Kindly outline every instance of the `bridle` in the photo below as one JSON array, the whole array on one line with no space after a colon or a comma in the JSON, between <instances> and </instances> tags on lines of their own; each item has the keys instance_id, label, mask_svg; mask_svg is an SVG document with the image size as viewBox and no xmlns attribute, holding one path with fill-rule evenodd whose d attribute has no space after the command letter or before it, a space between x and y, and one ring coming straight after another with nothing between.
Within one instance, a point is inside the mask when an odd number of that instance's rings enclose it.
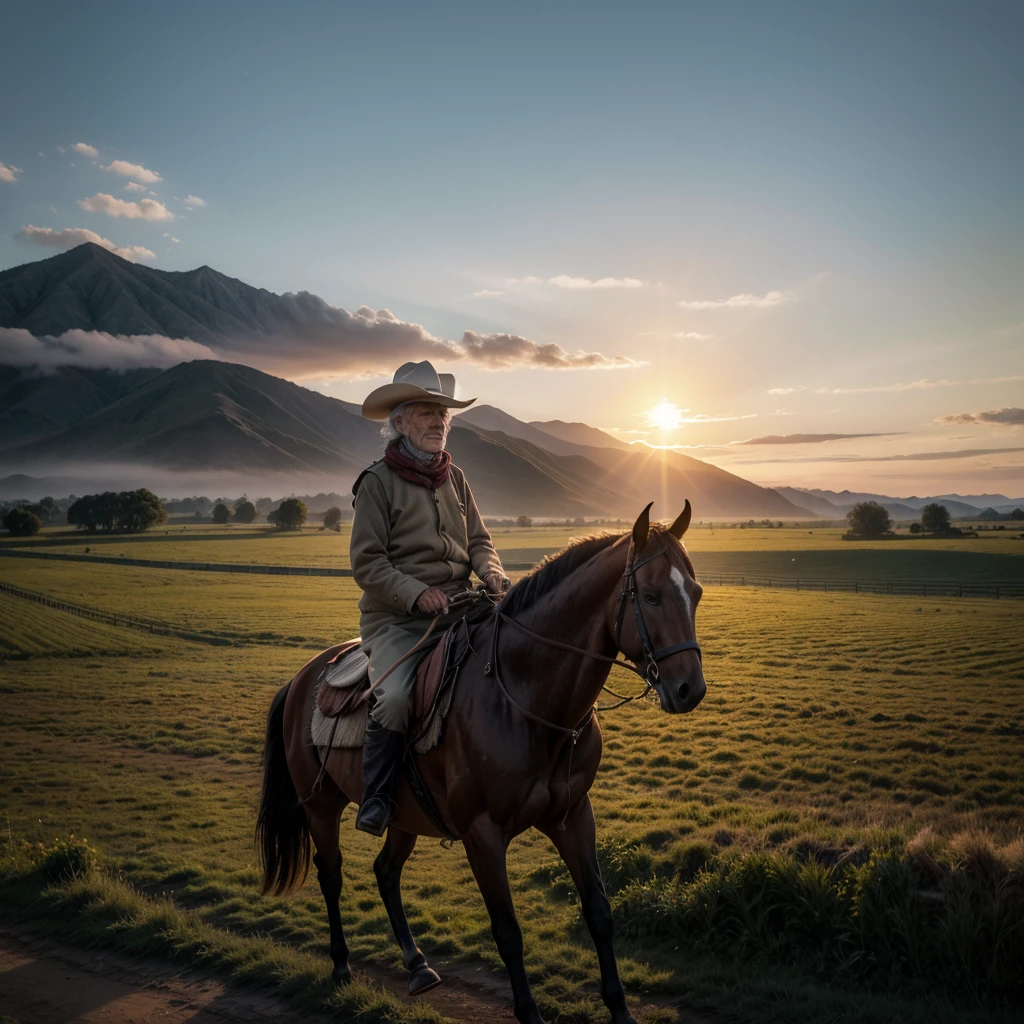
<instances>
[{"instance_id":1,"label":"bridle","mask_svg":"<svg viewBox=\"0 0 1024 1024\"><path fill-rule=\"evenodd\" d=\"M615 624L614 636L617 648L622 649L621 635L627 604L632 604L637 629L645 662L644 676L647 680L648 690L658 680L660 673L658 662L674 654L687 650L694 650L702 661L702 650L697 640L687 640L656 649L653 644L642 610L636 576L639 568L668 553L665 547L637 563L634 542L630 541L621 594Z\"/></svg>"},{"instance_id":2,"label":"bridle","mask_svg":"<svg viewBox=\"0 0 1024 1024\"><path fill-rule=\"evenodd\" d=\"M701 647L696 640L686 640L661 648L654 647L640 604L636 573L639 568L668 553L665 547L637 563L634 543L631 538L629 546L614 631L617 650L621 651L621 635L627 604L632 604L644 661L642 669L632 662L596 653L534 632L497 607L492 636L491 657L484 667L484 675L493 674L501 692L509 703L526 717L549 728L572 736L574 746L582 732L592 719L594 709L590 708L575 728L569 728L542 718L520 704L511 696L501 679L498 654L499 625L504 622L515 626L527 636L545 645L624 668L639 676L646 683L643 692L632 696L623 696L605 686L601 687L619 700L614 704L603 706L598 705L596 710L611 710L633 701L645 698L650 692L660 675L658 662L676 653L687 650L694 650L702 661Z\"/></svg>"}]
</instances>

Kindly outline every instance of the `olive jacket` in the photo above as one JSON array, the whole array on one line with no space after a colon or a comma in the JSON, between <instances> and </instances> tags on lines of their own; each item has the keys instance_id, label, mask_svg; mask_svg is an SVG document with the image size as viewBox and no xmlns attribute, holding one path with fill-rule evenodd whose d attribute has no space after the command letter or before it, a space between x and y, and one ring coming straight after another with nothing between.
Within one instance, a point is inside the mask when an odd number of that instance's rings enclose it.
<instances>
[{"instance_id":1,"label":"olive jacket","mask_svg":"<svg viewBox=\"0 0 1024 1024\"><path fill-rule=\"evenodd\" d=\"M399 616L412 615L420 595L434 585L451 592L468 587L471 569L482 579L490 572L502 572L501 563L462 471L452 464L448 481L435 491L402 479L381 460L364 471L354 486L354 517L351 537L350 556L354 579L363 592L359 607L364 614L389 613Z\"/></svg>"}]
</instances>

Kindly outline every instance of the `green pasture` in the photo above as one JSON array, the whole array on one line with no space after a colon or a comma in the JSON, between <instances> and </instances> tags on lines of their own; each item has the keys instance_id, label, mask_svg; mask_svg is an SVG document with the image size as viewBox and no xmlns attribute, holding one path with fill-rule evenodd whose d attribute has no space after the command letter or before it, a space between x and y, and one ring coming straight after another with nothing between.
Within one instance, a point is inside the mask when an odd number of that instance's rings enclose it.
<instances>
[{"instance_id":1,"label":"green pasture","mask_svg":"<svg viewBox=\"0 0 1024 1024\"><path fill-rule=\"evenodd\" d=\"M869 872L880 850L904 849L915 838L941 860L975 843L1002 873L1024 860L1024 602L833 595L712 587L697 617L709 687L705 702L689 717L670 717L648 702L602 715L606 754L593 794L606 870L620 925L620 963L633 1005L650 1022L676 1020L675 1001L745 1021L1010 1021L1000 997L950 997L926 981L847 981L794 957L780 959L707 940L704 954L678 930L687 886L705 877L721 896L749 866L830 863L845 854ZM251 842L265 713L272 695L314 651L357 632L356 588L350 579L239 576L10 559L0 561L0 579L92 607L154 619L230 642L216 647L101 625L0 594L0 822L10 834L7 867L0 867L0 900L14 913L57 927L73 912L83 939L185 956L244 977L267 978L369 1019L430 1018L433 1011L406 1008L366 986L328 998L327 930L319 891L312 880L293 898L262 899ZM512 845L509 864L532 977L548 1018L577 1022L607 1019L596 998L597 963L563 872L546 838L529 832ZM461 850L422 841L407 869L405 890L410 919L421 945L440 971L500 970L484 909ZM379 842L353 831L351 809L343 820L344 915L355 962L397 967L400 961L369 869ZM98 850L104 874L52 887L32 903L23 844L47 844L74 832ZM313 533L296 545L347 544L347 539ZM225 540L224 546L261 543L258 539Z\"/></svg>"},{"instance_id":2,"label":"green pasture","mask_svg":"<svg viewBox=\"0 0 1024 1024\"><path fill-rule=\"evenodd\" d=\"M843 541L841 530L789 526L781 529L691 528L686 539L699 576L713 581L716 573L756 576L973 583L1024 582L1024 540L996 531L965 539L931 538L865 542ZM349 568L347 526L339 533L310 526L292 533L264 527L189 525L154 530L138 536L87 535L65 528L44 530L34 538L6 539L0 543L35 550L69 554L86 553L105 556L189 562L305 566L325 568ZM571 537L593 533L595 528L506 527L493 530L494 542L507 564L530 565L562 547Z\"/></svg>"}]
</instances>

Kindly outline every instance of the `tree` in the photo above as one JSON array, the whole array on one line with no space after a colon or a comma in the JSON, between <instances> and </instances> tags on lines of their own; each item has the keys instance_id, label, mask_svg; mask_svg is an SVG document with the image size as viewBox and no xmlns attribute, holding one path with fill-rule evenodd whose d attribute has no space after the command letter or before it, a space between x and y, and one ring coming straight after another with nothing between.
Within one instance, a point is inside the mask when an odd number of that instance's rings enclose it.
<instances>
[{"instance_id":1,"label":"tree","mask_svg":"<svg viewBox=\"0 0 1024 1024\"><path fill-rule=\"evenodd\" d=\"M158 497L145 487L134 491L114 492L84 496L76 500L69 508L67 514L67 522L90 532L120 529L129 532L138 532L167 521L167 513Z\"/></svg>"},{"instance_id":2,"label":"tree","mask_svg":"<svg viewBox=\"0 0 1024 1024\"><path fill-rule=\"evenodd\" d=\"M299 530L307 517L307 506L298 498L289 498L282 501L278 508L269 513L267 517L268 521L274 524L280 530Z\"/></svg>"},{"instance_id":3,"label":"tree","mask_svg":"<svg viewBox=\"0 0 1024 1024\"><path fill-rule=\"evenodd\" d=\"M256 508L254 504L248 500L244 500L237 505L235 509L235 520L241 523L248 524L253 522L256 516Z\"/></svg>"},{"instance_id":4,"label":"tree","mask_svg":"<svg viewBox=\"0 0 1024 1024\"><path fill-rule=\"evenodd\" d=\"M53 498L48 496L43 498L37 503L27 506L29 510L35 514L43 523L47 523L57 518L59 510Z\"/></svg>"},{"instance_id":5,"label":"tree","mask_svg":"<svg viewBox=\"0 0 1024 1024\"><path fill-rule=\"evenodd\" d=\"M912 522L909 526L909 533L917 535L922 532L922 527L920 522Z\"/></svg>"},{"instance_id":6,"label":"tree","mask_svg":"<svg viewBox=\"0 0 1024 1024\"><path fill-rule=\"evenodd\" d=\"M139 532L167 521L167 513L159 499L154 493L145 488L141 488L134 491L122 492L118 495L119 502L118 519L120 527L128 532Z\"/></svg>"},{"instance_id":7,"label":"tree","mask_svg":"<svg viewBox=\"0 0 1024 1024\"><path fill-rule=\"evenodd\" d=\"M219 525L223 525L227 523L231 516L231 510L227 505L222 502L218 502L215 506L212 513L213 522Z\"/></svg>"},{"instance_id":8,"label":"tree","mask_svg":"<svg viewBox=\"0 0 1024 1024\"><path fill-rule=\"evenodd\" d=\"M16 536L30 536L38 532L42 525L40 518L27 507L21 506L10 509L5 515L2 523L10 534Z\"/></svg>"},{"instance_id":9,"label":"tree","mask_svg":"<svg viewBox=\"0 0 1024 1024\"><path fill-rule=\"evenodd\" d=\"M951 528L951 519L950 514L946 507L938 503L932 503L922 508L921 525L924 531L936 534L949 533Z\"/></svg>"},{"instance_id":10,"label":"tree","mask_svg":"<svg viewBox=\"0 0 1024 1024\"><path fill-rule=\"evenodd\" d=\"M849 526L847 536L858 539L869 539L881 537L892 532L892 522L888 511L881 505L874 501L856 503L846 516Z\"/></svg>"},{"instance_id":11,"label":"tree","mask_svg":"<svg viewBox=\"0 0 1024 1024\"><path fill-rule=\"evenodd\" d=\"M323 521L325 527L333 530L340 531L340 524L342 516L341 510L336 506L332 506L325 512Z\"/></svg>"},{"instance_id":12,"label":"tree","mask_svg":"<svg viewBox=\"0 0 1024 1024\"><path fill-rule=\"evenodd\" d=\"M531 518L525 515L520 515L516 520L516 527L531 527L533 523Z\"/></svg>"},{"instance_id":13,"label":"tree","mask_svg":"<svg viewBox=\"0 0 1024 1024\"><path fill-rule=\"evenodd\" d=\"M1010 513L1009 518L1014 521L1019 521L1024 520L1024 509L1016 508Z\"/></svg>"}]
</instances>

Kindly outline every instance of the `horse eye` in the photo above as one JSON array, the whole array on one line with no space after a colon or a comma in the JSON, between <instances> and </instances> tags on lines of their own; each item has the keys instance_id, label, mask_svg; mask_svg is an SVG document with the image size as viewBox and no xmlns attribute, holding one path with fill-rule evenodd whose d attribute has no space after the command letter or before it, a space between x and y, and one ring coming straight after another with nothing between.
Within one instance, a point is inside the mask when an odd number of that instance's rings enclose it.
<instances>
[{"instance_id":1,"label":"horse eye","mask_svg":"<svg viewBox=\"0 0 1024 1024\"><path fill-rule=\"evenodd\" d=\"M644 594L644 598L645 602L651 605L656 605L660 604L660 598L657 593L650 591L646 591Z\"/></svg>"}]
</instances>

